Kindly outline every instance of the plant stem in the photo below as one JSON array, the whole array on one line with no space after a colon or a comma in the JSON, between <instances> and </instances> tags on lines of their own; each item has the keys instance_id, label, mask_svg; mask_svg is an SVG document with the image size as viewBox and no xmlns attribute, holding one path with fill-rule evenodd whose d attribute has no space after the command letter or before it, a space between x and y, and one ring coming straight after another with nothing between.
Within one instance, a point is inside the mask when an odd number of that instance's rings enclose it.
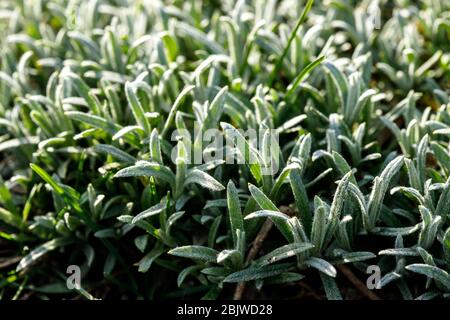
<instances>
[{"instance_id":1,"label":"plant stem","mask_svg":"<svg viewBox=\"0 0 450 320\"><path fill-rule=\"evenodd\" d=\"M281 55L278 59L276 64L269 78L268 85L270 87L271 87L276 76L282 64L284 59L287 54L292 43L296 35L298 30L301 25L306 19L307 15L311 8L314 2L314 0L308 0L307 4L303 10L301 15L289 37L288 42Z\"/></svg>"}]
</instances>

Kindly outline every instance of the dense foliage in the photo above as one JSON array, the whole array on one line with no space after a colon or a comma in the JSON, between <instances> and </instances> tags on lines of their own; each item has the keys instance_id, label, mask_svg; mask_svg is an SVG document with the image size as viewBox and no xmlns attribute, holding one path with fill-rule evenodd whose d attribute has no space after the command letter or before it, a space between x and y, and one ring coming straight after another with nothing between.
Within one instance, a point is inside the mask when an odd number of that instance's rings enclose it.
<instances>
[{"instance_id":1,"label":"dense foliage","mask_svg":"<svg viewBox=\"0 0 450 320\"><path fill-rule=\"evenodd\" d=\"M8 0L0 2L0 275L0 299L53 298L184 298L188 299L273 298L358 299L370 295L354 283L366 283L368 266L380 268L380 289L370 292L384 299L426 299L450 297L450 2L445 0L362 0L297 1L293 0L184 1L134 0ZM214 128L226 134L242 129L271 129L280 135L277 145L264 138L260 149L246 142L219 150L183 135L173 136L174 129L193 131L195 123L203 131ZM192 165L189 150L204 153L222 151L244 157L245 164L230 164L220 160ZM65 285L70 264L81 267L82 287L71 290ZM268 175L263 172L279 150L278 171Z\"/></svg>"}]
</instances>

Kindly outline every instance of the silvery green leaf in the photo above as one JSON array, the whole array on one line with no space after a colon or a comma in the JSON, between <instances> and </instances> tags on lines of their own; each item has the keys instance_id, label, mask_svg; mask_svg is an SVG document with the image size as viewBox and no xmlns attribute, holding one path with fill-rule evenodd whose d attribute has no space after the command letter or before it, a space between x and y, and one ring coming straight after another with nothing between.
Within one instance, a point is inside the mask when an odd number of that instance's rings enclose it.
<instances>
[{"instance_id":1,"label":"silvery green leaf","mask_svg":"<svg viewBox=\"0 0 450 320\"><path fill-rule=\"evenodd\" d=\"M320 272L319 274L328 300L343 300L342 296L336 282L333 277L330 276L324 273Z\"/></svg>"},{"instance_id":2,"label":"silvery green leaf","mask_svg":"<svg viewBox=\"0 0 450 320\"><path fill-rule=\"evenodd\" d=\"M425 205L425 200L418 190L415 189L411 187L405 187L399 186L401 187L396 187L391 189L390 193L391 195L396 193L399 192L404 194L410 198L411 198L417 201L417 203L422 204L420 205Z\"/></svg>"},{"instance_id":3,"label":"silvery green leaf","mask_svg":"<svg viewBox=\"0 0 450 320\"><path fill-rule=\"evenodd\" d=\"M388 164L382 172L380 176L374 179L374 185L371 192L368 203L368 223L370 224L365 227L369 229L367 230L372 230L378 220L379 215L384 198L386 192L389 186L390 182L393 177L400 169L403 163L404 156L398 156Z\"/></svg>"},{"instance_id":4,"label":"silvery green leaf","mask_svg":"<svg viewBox=\"0 0 450 320\"><path fill-rule=\"evenodd\" d=\"M38 144L39 142L39 137L35 137L33 136L31 137L27 137L11 139L0 143L0 152L14 148L17 148L22 146Z\"/></svg>"},{"instance_id":5,"label":"silvery green leaf","mask_svg":"<svg viewBox=\"0 0 450 320\"><path fill-rule=\"evenodd\" d=\"M113 254L108 254L105 260L105 262L103 268L103 274L106 275L110 275L113 271L116 264L117 260L116 256Z\"/></svg>"},{"instance_id":6,"label":"silvery green leaf","mask_svg":"<svg viewBox=\"0 0 450 320\"><path fill-rule=\"evenodd\" d=\"M294 117L287 121L281 126L276 129L279 133L289 131L287 130L297 125L307 118L307 116L303 114L295 117Z\"/></svg>"},{"instance_id":7,"label":"silvery green leaf","mask_svg":"<svg viewBox=\"0 0 450 320\"><path fill-rule=\"evenodd\" d=\"M387 117L383 116L381 116L380 119L383 123L394 135L398 141L402 141L402 133L398 127L392 120Z\"/></svg>"},{"instance_id":8,"label":"silvery green leaf","mask_svg":"<svg viewBox=\"0 0 450 320\"><path fill-rule=\"evenodd\" d=\"M345 253L342 255L342 259L343 263L350 263L372 259L376 257L376 255L371 252L355 251L357 252L351 252Z\"/></svg>"},{"instance_id":9,"label":"silvery green leaf","mask_svg":"<svg viewBox=\"0 0 450 320\"><path fill-rule=\"evenodd\" d=\"M449 227L442 238L442 244L444 253L444 257L447 263L450 263L450 229Z\"/></svg>"},{"instance_id":10,"label":"silvery green leaf","mask_svg":"<svg viewBox=\"0 0 450 320\"><path fill-rule=\"evenodd\" d=\"M309 188L315 185L321 180L327 176L327 175L333 171L333 169L332 168L328 168L322 172L315 178L311 181L306 184L305 187L308 188Z\"/></svg>"},{"instance_id":11,"label":"silvery green leaf","mask_svg":"<svg viewBox=\"0 0 450 320\"><path fill-rule=\"evenodd\" d=\"M114 177L116 178L129 177L149 177L154 176L167 182L171 185L174 185L175 181L175 176L169 168L154 162L142 161L138 161L135 165L122 169L117 172Z\"/></svg>"},{"instance_id":12,"label":"silvery green leaf","mask_svg":"<svg viewBox=\"0 0 450 320\"><path fill-rule=\"evenodd\" d=\"M155 260L164 253L166 252L166 248L160 248L156 247L153 249L141 259L138 263L139 268L138 271L144 273L148 271Z\"/></svg>"},{"instance_id":13,"label":"silvery green leaf","mask_svg":"<svg viewBox=\"0 0 450 320\"><path fill-rule=\"evenodd\" d=\"M244 219L246 220L263 217L277 218L280 219L289 220L289 216L288 216L285 214L278 211L264 210L260 210L247 215Z\"/></svg>"},{"instance_id":14,"label":"silvery green leaf","mask_svg":"<svg viewBox=\"0 0 450 320\"><path fill-rule=\"evenodd\" d=\"M228 206L227 201L227 199L215 199L213 200L208 200L205 205L204 208L204 209L220 207L224 207L226 208Z\"/></svg>"},{"instance_id":15,"label":"silvery green leaf","mask_svg":"<svg viewBox=\"0 0 450 320\"><path fill-rule=\"evenodd\" d=\"M136 158L121 150L111 145L102 144L98 144L94 146L94 150L105 154L109 154L121 161L128 163L134 163L138 160Z\"/></svg>"},{"instance_id":16,"label":"silvery green leaf","mask_svg":"<svg viewBox=\"0 0 450 320\"><path fill-rule=\"evenodd\" d=\"M246 238L245 231L238 229L236 231L236 240L235 249L239 251L243 258L245 256L246 248Z\"/></svg>"},{"instance_id":17,"label":"silvery green leaf","mask_svg":"<svg viewBox=\"0 0 450 320\"><path fill-rule=\"evenodd\" d=\"M224 48L218 43L209 39L202 31L188 24L183 22L179 22L177 25L177 30L184 35L186 35L197 41L201 43L205 46L214 54L225 54L226 52Z\"/></svg>"},{"instance_id":18,"label":"silvery green leaf","mask_svg":"<svg viewBox=\"0 0 450 320\"><path fill-rule=\"evenodd\" d=\"M294 242L297 243L310 242L309 238L306 233L304 227L296 216L292 217L288 220L288 222L293 238ZM302 255L298 255L299 259Z\"/></svg>"},{"instance_id":19,"label":"silvery green leaf","mask_svg":"<svg viewBox=\"0 0 450 320\"><path fill-rule=\"evenodd\" d=\"M185 184L187 168L187 163L189 162L188 158L189 156L186 149L185 143L182 141L178 141L177 146L176 153L177 151L177 157L175 161L176 162L175 185L175 190L174 195L177 199L182 196L183 191L186 184ZM194 174L194 179L196 177Z\"/></svg>"},{"instance_id":20,"label":"silvery green leaf","mask_svg":"<svg viewBox=\"0 0 450 320\"><path fill-rule=\"evenodd\" d=\"M432 222L433 218L433 216L430 210L424 206L419 206L419 210L422 220L423 225L423 229L429 227Z\"/></svg>"},{"instance_id":21,"label":"silvery green leaf","mask_svg":"<svg viewBox=\"0 0 450 320\"><path fill-rule=\"evenodd\" d=\"M370 154L366 156L361 159L361 163L365 162L370 161L376 160L381 158L383 156L379 153L373 153L371 154Z\"/></svg>"},{"instance_id":22,"label":"silvery green leaf","mask_svg":"<svg viewBox=\"0 0 450 320\"><path fill-rule=\"evenodd\" d=\"M433 131L433 134L438 135L450 135L450 128L442 128L444 129L440 129Z\"/></svg>"},{"instance_id":23,"label":"silvery green leaf","mask_svg":"<svg viewBox=\"0 0 450 320\"><path fill-rule=\"evenodd\" d=\"M410 289L409 289L408 285L403 277L396 281L395 283L401 294L404 300L413 300L413 296Z\"/></svg>"},{"instance_id":24,"label":"silvery green leaf","mask_svg":"<svg viewBox=\"0 0 450 320\"><path fill-rule=\"evenodd\" d=\"M229 87L225 86L219 91L211 103L208 112L204 121L204 128L208 129L211 128L216 125L220 118L223 112L226 95L228 88Z\"/></svg>"},{"instance_id":25,"label":"silvery green leaf","mask_svg":"<svg viewBox=\"0 0 450 320\"><path fill-rule=\"evenodd\" d=\"M175 116L178 109L184 100L185 98L195 87L191 85L189 85L184 88L177 97L170 111L165 123L164 127L161 133L161 137L165 137L166 136Z\"/></svg>"},{"instance_id":26,"label":"silvery green leaf","mask_svg":"<svg viewBox=\"0 0 450 320\"><path fill-rule=\"evenodd\" d=\"M350 250L352 249L352 236L351 238L352 233L350 233L348 229L351 229L351 223L353 219L351 215L347 215L342 218L338 225L336 236L337 239L343 249ZM350 225L350 227L347 226Z\"/></svg>"},{"instance_id":27,"label":"silvery green leaf","mask_svg":"<svg viewBox=\"0 0 450 320\"><path fill-rule=\"evenodd\" d=\"M215 245L217 234L222 218L223 217L219 216L215 218L210 228L208 236L208 247L212 247Z\"/></svg>"},{"instance_id":28,"label":"silvery green leaf","mask_svg":"<svg viewBox=\"0 0 450 320\"><path fill-rule=\"evenodd\" d=\"M143 128L143 129L148 135L150 132L150 126L145 116L145 111L138 98L135 92L135 90L133 84L129 82L128 81L125 85L125 90L126 96L136 122L139 126Z\"/></svg>"},{"instance_id":29,"label":"silvery green leaf","mask_svg":"<svg viewBox=\"0 0 450 320\"><path fill-rule=\"evenodd\" d=\"M360 153L361 153L359 145L358 145L348 137L343 135L339 135L338 138L341 141L346 145L349 152L351 156L353 163L358 164L360 161ZM350 169L349 167L348 170L344 170L344 172L348 172ZM345 159L344 162L345 164Z\"/></svg>"},{"instance_id":30,"label":"silvery green leaf","mask_svg":"<svg viewBox=\"0 0 450 320\"><path fill-rule=\"evenodd\" d=\"M11 213L15 214L19 213L13 199L13 194L9 189L2 177L0 177L0 202L4 207L6 209L10 211ZM37 187L32 188L35 190ZM33 194L31 192L30 196ZM36 191L31 191L34 192Z\"/></svg>"},{"instance_id":31,"label":"silvery green leaf","mask_svg":"<svg viewBox=\"0 0 450 320\"><path fill-rule=\"evenodd\" d=\"M291 163L284 167L282 171L276 179L271 191L270 195L272 199L277 199L278 195L279 197L279 192L283 184L289 176L291 170L295 169L299 167L297 163Z\"/></svg>"},{"instance_id":32,"label":"silvery green leaf","mask_svg":"<svg viewBox=\"0 0 450 320\"><path fill-rule=\"evenodd\" d=\"M375 228L377 229L372 232L375 234L386 236L391 236L395 237L399 235L403 235L401 236L412 234L416 232L421 229L421 224L416 224L415 226L407 227L401 227L397 228L393 227L383 227Z\"/></svg>"},{"instance_id":33,"label":"silvery green leaf","mask_svg":"<svg viewBox=\"0 0 450 320\"><path fill-rule=\"evenodd\" d=\"M299 214L302 223L308 233L311 228L311 216L308 199L305 187L302 180L301 175L300 169L296 168L291 170L289 175L290 179L290 183L294 196L294 197Z\"/></svg>"},{"instance_id":34,"label":"silvery green leaf","mask_svg":"<svg viewBox=\"0 0 450 320\"><path fill-rule=\"evenodd\" d=\"M450 289L450 275L445 271L437 267L428 265L426 264L412 264L405 267L408 270L417 273L422 274L437 281L441 283L448 289Z\"/></svg>"},{"instance_id":35,"label":"silvery green leaf","mask_svg":"<svg viewBox=\"0 0 450 320\"><path fill-rule=\"evenodd\" d=\"M340 161L342 162L338 164L340 165L342 163L346 163L346 162L341 155L341 157L339 157L339 153L341 152L341 143L338 137L337 131L334 129L327 129L326 131L327 151L328 153L333 154L334 151L338 156Z\"/></svg>"},{"instance_id":36,"label":"silvery green leaf","mask_svg":"<svg viewBox=\"0 0 450 320\"><path fill-rule=\"evenodd\" d=\"M443 190L440 196L437 204L436 209L434 214L442 217L446 217L450 211L450 177L449 177L446 182L444 186Z\"/></svg>"},{"instance_id":37,"label":"silvery green leaf","mask_svg":"<svg viewBox=\"0 0 450 320\"><path fill-rule=\"evenodd\" d=\"M140 250L138 251L144 252L146 248L148 243L148 239L149 239L147 235L142 235L135 238L134 241L135 246Z\"/></svg>"},{"instance_id":38,"label":"silvery green leaf","mask_svg":"<svg viewBox=\"0 0 450 320\"><path fill-rule=\"evenodd\" d=\"M228 44L230 55L237 69L239 69L242 62L242 52L241 46L237 39L239 39L237 35L240 28L238 24L234 20L227 16L220 18L221 23L223 23L226 34L227 34Z\"/></svg>"},{"instance_id":39,"label":"silvery green leaf","mask_svg":"<svg viewBox=\"0 0 450 320\"><path fill-rule=\"evenodd\" d=\"M299 160L301 173L302 171L302 174L310 157L311 148L312 140L311 135L309 132L308 134L300 136L300 137L296 142L290 155L289 158L291 160L295 158Z\"/></svg>"},{"instance_id":40,"label":"silvery green leaf","mask_svg":"<svg viewBox=\"0 0 450 320\"><path fill-rule=\"evenodd\" d=\"M278 211L278 209L276 205L258 188L255 186L251 184L249 184L249 190L253 197L256 201L260 207L261 209L266 210L274 211Z\"/></svg>"},{"instance_id":41,"label":"silvery green leaf","mask_svg":"<svg viewBox=\"0 0 450 320\"><path fill-rule=\"evenodd\" d=\"M84 98L89 106L89 108L94 114L99 115L100 115L100 103L95 95L93 95L90 89L87 85L77 74L70 72L69 72L64 75L74 84L74 86L75 90Z\"/></svg>"},{"instance_id":42,"label":"silvery green leaf","mask_svg":"<svg viewBox=\"0 0 450 320\"><path fill-rule=\"evenodd\" d=\"M219 159L215 159L217 160L212 160L200 165L196 166L195 169L203 171L208 171L216 168L221 165L225 163L225 160Z\"/></svg>"},{"instance_id":43,"label":"silvery green leaf","mask_svg":"<svg viewBox=\"0 0 450 320\"><path fill-rule=\"evenodd\" d=\"M432 66L438 62L442 55L442 51L440 50L438 50L425 62L415 71L415 77L419 78L423 76Z\"/></svg>"},{"instance_id":44,"label":"silvery green leaf","mask_svg":"<svg viewBox=\"0 0 450 320\"><path fill-rule=\"evenodd\" d=\"M335 278L337 274L337 272L333 265L326 261L326 260L316 257L312 257L306 261L307 265L316 269L330 277Z\"/></svg>"},{"instance_id":45,"label":"silvery green leaf","mask_svg":"<svg viewBox=\"0 0 450 320\"><path fill-rule=\"evenodd\" d=\"M119 130L113 135L112 140L115 141L124 138L124 139L129 136L132 136L132 134L137 133L144 133L144 131L140 126L132 125L133 126L128 126L124 127Z\"/></svg>"},{"instance_id":46,"label":"silvery green leaf","mask_svg":"<svg viewBox=\"0 0 450 320\"><path fill-rule=\"evenodd\" d=\"M341 216L345 198L346 198L348 192L348 188L350 177L352 176L352 172L350 171L339 181L338 186L334 195L332 204L331 204L329 216L330 224L325 237L325 242L328 242L333 236L335 231L338 226L340 217Z\"/></svg>"},{"instance_id":47,"label":"silvery green leaf","mask_svg":"<svg viewBox=\"0 0 450 320\"><path fill-rule=\"evenodd\" d=\"M426 176L425 178L426 168L426 159L429 141L429 136L426 134L421 140L417 148L417 153L416 158L417 164L417 168L420 184L422 186L425 182Z\"/></svg>"},{"instance_id":48,"label":"silvery green leaf","mask_svg":"<svg viewBox=\"0 0 450 320\"><path fill-rule=\"evenodd\" d=\"M230 61L230 57L224 54L213 54L211 55L210 55L199 64L194 71L191 76L192 81L196 80L197 83L201 83L200 78L201 74L203 73L214 64L217 63L225 63L229 61Z\"/></svg>"},{"instance_id":49,"label":"silvery green leaf","mask_svg":"<svg viewBox=\"0 0 450 320\"><path fill-rule=\"evenodd\" d=\"M170 238L172 228L178 220L184 215L185 211L179 211L171 214L169 218L167 220L166 233Z\"/></svg>"},{"instance_id":50,"label":"silvery green leaf","mask_svg":"<svg viewBox=\"0 0 450 320\"><path fill-rule=\"evenodd\" d=\"M414 248L396 248L394 249L388 249L382 250L377 254L381 255L385 255L402 256L417 256L419 255L416 249Z\"/></svg>"},{"instance_id":51,"label":"silvery green leaf","mask_svg":"<svg viewBox=\"0 0 450 320\"><path fill-rule=\"evenodd\" d=\"M231 140L236 147L240 155L248 166L253 176L257 182L262 182L262 177L261 166L263 162L259 154L249 143L238 129L227 123L221 122L220 124L225 133L226 138Z\"/></svg>"},{"instance_id":52,"label":"silvery green leaf","mask_svg":"<svg viewBox=\"0 0 450 320\"><path fill-rule=\"evenodd\" d=\"M61 247L65 246L73 242L71 238L55 238L37 247L24 257L22 258L16 268L17 273L18 272L26 268L38 260L43 256L49 252Z\"/></svg>"},{"instance_id":53,"label":"silvery green leaf","mask_svg":"<svg viewBox=\"0 0 450 320\"><path fill-rule=\"evenodd\" d=\"M123 128L119 125L107 120L99 116L81 112L79 111L66 111L65 114L68 117L73 120L88 124L96 128L102 129L109 133L113 135L118 131Z\"/></svg>"},{"instance_id":54,"label":"silvery green leaf","mask_svg":"<svg viewBox=\"0 0 450 320\"><path fill-rule=\"evenodd\" d=\"M166 209L166 204L165 202L161 202L143 211L133 218L133 219L131 223L134 224L146 218L156 215L160 213L164 210Z\"/></svg>"},{"instance_id":55,"label":"silvery green leaf","mask_svg":"<svg viewBox=\"0 0 450 320\"><path fill-rule=\"evenodd\" d=\"M450 156L447 150L439 144L433 141L432 143L431 141L431 150L432 148L434 154L442 168L444 169L447 174L447 176L450 172Z\"/></svg>"},{"instance_id":56,"label":"silvery green leaf","mask_svg":"<svg viewBox=\"0 0 450 320\"><path fill-rule=\"evenodd\" d=\"M323 65L329 73L335 85L338 90L339 99L342 107L344 107L345 102L346 104L348 89L349 85L347 79L343 73L339 70L333 62L329 61L325 61Z\"/></svg>"},{"instance_id":57,"label":"silvery green leaf","mask_svg":"<svg viewBox=\"0 0 450 320\"><path fill-rule=\"evenodd\" d=\"M280 166L280 157L281 151L276 138L274 132L269 131L266 127L263 133L262 144L261 150L259 152L262 159L262 165L264 166L263 179L263 187L267 190L271 190L273 183L273 175Z\"/></svg>"},{"instance_id":58,"label":"silvery green leaf","mask_svg":"<svg viewBox=\"0 0 450 320\"><path fill-rule=\"evenodd\" d=\"M208 267L201 270L201 273L210 276L219 277L223 278L230 274L230 269L226 267Z\"/></svg>"},{"instance_id":59,"label":"silvery green leaf","mask_svg":"<svg viewBox=\"0 0 450 320\"><path fill-rule=\"evenodd\" d=\"M357 186L350 182L348 186L349 193L356 201L361 212L363 218L363 222L367 223L367 218L368 220L366 201L364 196L360 190Z\"/></svg>"},{"instance_id":60,"label":"silvery green leaf","mask_svg":"<svg viewBox=\"0 0 450 320\"><path fill-rule=\"evenodd\" d=\"M38 145L38 149L47 149L47 150L53 146L58 146L56 145L62 144L66 142L66 139L61 137L57 137L55 138L51 138L44 140L40 141ZM1 146L0 149L1 151ZM26 144L25 142L24 144Z\"/></svg>"},{"instance_id":61,"label":"silvery green leaf","mask_svg":"<svg viewBox=\"0 0 450 320\"><path fill-rule=\"evenodd\" d=\"M238 269L242 267L243 262L243 258L241 254L238 250L233 249L231 250L224 250L219 253L217 257L217 262L218 264L222 264L226 266L228 265L233 268Z\"/></svg>"},{"instance_id":62,"label":"silvery green leaf","mask_svg":"<svg viewBox=\"0 0 450 320\"><path fill-rule=\"evenodd\" d=\"M116 236L116 232L115 229L109 228L105 228L107 229L102 229L95 232L94 235L95 237L100 238L113 238Z\"/></svg>"},{"instance_id":63,"label":"silvery green leaf","mask_svg":"<svg viewBox=\"0 0 450 320\"><path fill-rule=\"evenodd\" d=\"M92 40L87 36L78 31L74 30L69 32L67 34L69 38L81 43L81 44L87 48L89 48L91 54L93 54L95 58L100 58L101 54L100 53L100 49L97 43Z\"/></svg>"},{"instance_id":64,"label":"silvery green leaf","mask_svg":"<svg viewBox=\"0 0 450 320\"><path fill-rule=\"evenodd\" d=\"M255 261L255 263L262 266L280 261L281 260L297 255L299 253L304 252L313 248L314 246L309 243L294 243L285 245L276 249Z\"/></svg>"},{"instance_id":65,"label":"silvery green leaf","mask_svg":"<svg viewBox=\"0 0 450 320\"><path fill-rule=\"evenodd\" d=\"M9 211L5 209L0 207L0 220L5 223L11 226L18 228L22 225L22 220L20 216L16 215Z\"/></svg>"},{"instance_id":66,"label":"silvery green leaf","mask_svg":"<svg viewBox=\"0 0 450 320\"><path fill-rule=\"evenodd\" d=\"M324 150L315 150L313 154L311 159L312 159L313 163L314 162L321 158L328 158L332 159L332 154Z\"/></svg>"},{"instance_id":67,"label":"silvery green leaf","mask_svg":"<svg viewBox=\"0 0 450 320\"><path fill-rule=\"evenodd\" d=\"M187 276L201 269L202 267L203 266L194 265L192 266L190 266L184 269L178 274L177 281L177 286L180 287L183 283Z\"/></svg>"},{"instance_id":68,"label":"silvery green leaf","mask_svg":"<svg viewBox=\"0 0 450 320\"><path fill-rule=\"evenodd\" d=\"M391 282L396 280L402 277L399 273L395 272L392 272L388 273L382 277L379 283L380 287L382 288L384 287Z\"/></svg>"},{"instance_id":69,"label":"silvery green leaf","mask_svg":"<svg viewBox=\"0 0 450 320\"><path fill-rule=\"evenodd\" d=\"M159 140L159 135L157 130L155 129L154 128L150 136L149 148L150 150L150 156L152 160L161 164L163 163L161 151L161 148Z\"/></svg>"},{"instance_id":70,"label":"silvery green leaf","mask_svg":"<svg viewBox=\"0 0 450 320\"><path fill-rule=\"evenodd\" d=\"M358 115L360 114L362 109L367 102L371 100L369 99L376 94L376 91L372 89L368 89L363 93L360 96L357 101L356 105L351 113L351 115L349 119L348 120L351 125L355 120L356 120Z\"/></svg>"},{"instance_id":71,"label":"silvery green leaf","mask_svg":"<svg viewBox=\"0 0 450 320\"><path fill-rule=\"evenodd\" d=\"M235 246L237 242L236 235L236 230L244 230L243 216L241 211L239 199L238 195L237 190L231 179L227 186L227 200L229 216L232 234Z\"/></svg>"},{"instance_id":72,"label":"silvery green leaf","mask_svg":"<svg viewBox=\"0 0 450 320\"><path fill-rule=\"evenodd\" d=\"M288 263L271 265L261 266L252 266L244 270L233 273L226 277L223 281L228 283L239 282L244 282L272 277L286 272L292 269L293 265L294 264Z\"/></svg>"},{"instance_id":73,"label":"silvery green leaf","mask_svg":"<svg viewBox=\"0 0 450 320\"><path fill-rule=\"evenodd\" d=\"M437 298L441 295L441 293L434 291L430 291L432 292L427 292L415 298L415 300L431 300Z\"/></svg>"},{"instance_id":74,"label":"silvery green leaf","mask_svg":"<svg viewBox=\"0 0 450 320\"><path fill-rule=\"evenodd\" d=\"M423 221L422 224L422 229L419 235L418 245L426 249L430 248L434 242L438 231L440 226L443 222L442 216L432 216L426 208L422 206L418 206L421 213ZM428 211L429 214L425 214L424 211Z\"/></svg>"},{"instance_id":75,"label":"silvery green leaf","mask_svg":"<svg viewBox=\"0 0 450 320\"><path fill-rule=\"evenodd\" d=\"M405 158L405 164L407 169L410 186L418 191L416 192L423 192L423 183L421 183L419 175L416 167L411 159ZM391 189L391 193L392 195L392 191Z\"/></svg>"},{"instance_id":76,"label":"silvery green leaf","mask_svg":"<svg viewBox=\"0 0 450 320\"><path fill-rule=\"evenodd\" d=\"M264 280L264 285L273 285L277 284L294 283L299 281L306 277L302 275L297 273L291 272L286 272L275 276L271 277Z\"/></svg>"},{"instance_id":77,"label":"silvery green leaf","mask_svg":"<svg viewBox=\"0 0 450 320\"><path fill-rule=\"evenodd\" d=\"M417 250L423 260L426 264L436 266L436 264L434 261L433 256L429 253L423 248L421 247L417 247Z\"/></svg>"},{"instance_id":78,"label":"silvery green leaf","mask_svg":"<svg viewBox=\"0 0 450 320\"><path fill-rule=\"evenodd\" d=\"M324 244L326 233L328 227L327 222L327 214L326 208L323 204L322 200L316 195L314 201L315 207L314 216L312 225L311 234L311 242L314 244L316 252L321 252Z\"/></svg>"},{"instance_id":79,"label":"silvery green leaf","mask_svg":"<svg viewBox=\"0 0 450 320\"><path fill-rule=\"evenodd\" d=\"M138 222L137 221L136 226L145 231L157 239L163 241L163 240L160 234L160 230L156 229L153 225L147 222L147 221L142 220ZM129 215L122 215L118 217L117 216L117 220L123 223L130 225L132 225L133 216Z\"/></svg>"},{"instance_id":80,"label":"silvery green leaf","mask_svg":"<svg viewBox=\"0 0 450 320\"><path fill-rule=\"evenodd\" d=\"M250 184L249 189L253 197L259 205L263 210L257 211L245 216L244 220L261 217L270 217L276 226L286 239L290 242L293 240L292 235L292 231L290 226L288 222L289 216L285 214L278 211L278 209L266 195L260 190L255 186Z\"/></svg>"},{"instance_id":81,"label":"silvery green leaf","mask_svg":"<svg viewBox=\"0 0 450 320\"><path fill-rule=\"evenodd\" d=\"M22 93L22 89L19 83L9 75L6 73L2 71L0 71L0 80L6 83L9 87L13 89L17 95L20 95Z\"/></svg>"},{"instance_id":82,"label":"silvery green leaf","mask_svg":"<svg viewBox=\"0 0 450 320\"><path fill-rule=\"evenodd\" d=\"M213 191L220 191L225 189L225 187L219 182L206 172L196 169L194 169L188 172L185 182L184 180L184 186L194 183L201 185L203 187Z\"/></svg>"},{"instance_id":83,"label":"silvery green leaf","mask_svg":"<svg viewBox=\"0 0 450 320\"><path fill-rule=\"evenodd\" d=\"M194 259L195 260L201 260L207 262L216 262L219 252L211 248L195 245L189 245L175 248L169 251L168 253L175 256Z\"/></svg>"}]
</instances>

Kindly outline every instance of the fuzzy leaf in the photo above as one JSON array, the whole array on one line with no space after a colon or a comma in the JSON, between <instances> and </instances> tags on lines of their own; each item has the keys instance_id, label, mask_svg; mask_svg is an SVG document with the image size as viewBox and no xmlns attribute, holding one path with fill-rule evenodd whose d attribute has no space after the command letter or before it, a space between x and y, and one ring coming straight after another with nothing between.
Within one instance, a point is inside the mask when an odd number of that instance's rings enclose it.
<instances>
[{"instance_id":1,"label":"fuzzy leaf","mask_svg":"<svg viewBox=\"0 0 450 320\"><path fill-rule=\"evenodd\" d=\"M218 256L219 252L211 248L201 246L193 245L185 246L175 248L169 251L168 253L175 256L194 259L197 260L201 260L207 262L211 262L216 261Z\"/></svg>"},{"instance_id":2,"label":"fuzzy leaf","mask_svg":"<svg viewBox=\"0 0 450 320\"><path fill-rule=\"evenodd\" d=\"M281 274L290 270L293 265L289 263L284 263L286 264L268 265L260 267L258 266L250 267L244 270L233 273L226 277L223 281L228 283L239 282L246 282L254 280L263 279Z\"/></svg>"}]
</instances>

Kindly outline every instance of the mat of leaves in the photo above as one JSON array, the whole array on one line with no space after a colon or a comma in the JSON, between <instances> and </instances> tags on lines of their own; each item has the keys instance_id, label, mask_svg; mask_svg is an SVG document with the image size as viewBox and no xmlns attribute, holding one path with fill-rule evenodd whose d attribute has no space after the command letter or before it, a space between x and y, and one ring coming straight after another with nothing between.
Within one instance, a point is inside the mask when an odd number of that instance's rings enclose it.
<instances>
[{"instance_id":1,"label":"mat of leaves","mask_svg":"<svg viewBox=\"0 0 450 320\"><path fill-rule=\"evenodd\" d=\"M118 0L13 0L0 3L0 299L156 298L213 299L247 298L286 299L419 299L450 297L450 97L450 2L443 0L402 1L368 0L293 1L287 0L190 1ZM192 131L195 121L202 132L212 128L233 134L239 129L273 129L279 134L279 143L258 149L238 143L224 152L247 154L245 164L228 164L221 160L199 165L189 164L189 150L220 152L225 151L187 139L173 139L174 129ZM68 266L80 266L82 286L70 291L66 284ZM369 291L365 280L378 271L380 289ZM279 150L278 171L272 175L262 174ZM177 161L170 160L175 149Z\"/></svg>"}]
</instances>

